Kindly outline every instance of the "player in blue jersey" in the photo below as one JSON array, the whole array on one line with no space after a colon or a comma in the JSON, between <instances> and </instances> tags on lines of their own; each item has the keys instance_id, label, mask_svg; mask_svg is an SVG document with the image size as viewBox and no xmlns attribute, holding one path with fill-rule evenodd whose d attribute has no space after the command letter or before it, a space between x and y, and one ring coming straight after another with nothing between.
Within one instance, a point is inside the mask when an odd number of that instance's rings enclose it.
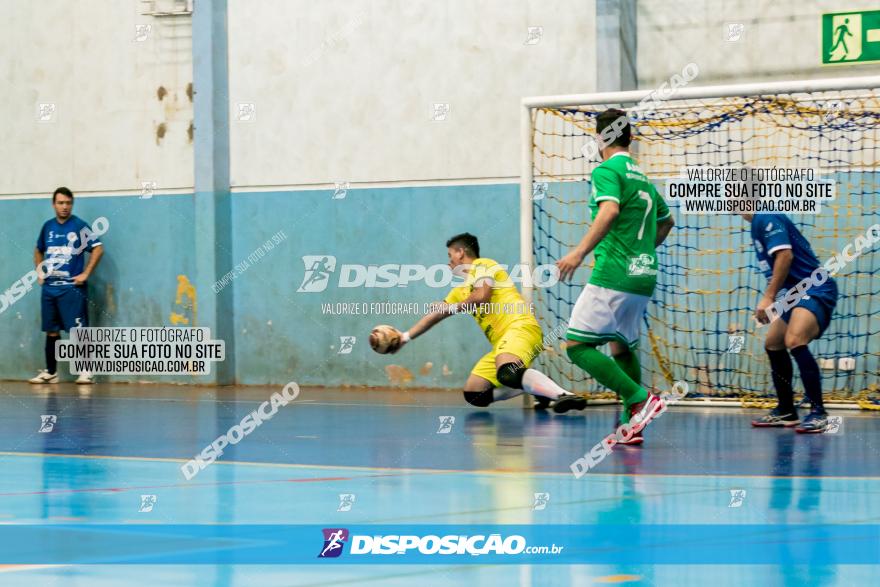
<instances>
[{"instance_id":1,"label":"player in blue jersey","mask_svg":"<svg viewBox=\"0 0 880 587\"><path fill-rule=\"evenodd\" d=\"M773 382L777 392L778 404L770 413L751 423L757 427L797 426L795 431L805 433L822 433L827 427L827 414L823 405L820 369L808 346L810 342L820 337L829 325L838 295L837 285L820 263L808 242L787 216L780 214L741 214L751 225L751 237L756 249L759 267L770 280L754 315L761 324L771 324L765 342L765 348L770 361ZM793 372L792 357L797 362L806 396L812 406L808 416L800 423L793 399ZM775 320L772 311L777 308L774 303L782 290L791 290L804 279L811 280L812 286Z\"/></svg>"},{"instance_id":2,"label":"player in blue jersey","mask_svg":"<svg viewBox=\"0 0 880 587\"><path fill-rule=\"evenodd\" d=\"M42 330L46 332L45 349L46 369L28 381L37 384L59 382L55 353L55 343L59 338L61 330L70 331L71 327L88 327L88 314L87 281L103 255L103 248L99 238L87 223L72 214L74 196L67 187L58 187L53 194L53 205L55 217L45 222L40 231L34 254L34 260L42 290L41 298ZM81 372L76 382L82 384L93 383L90 373ZM45 274L40 270L45 261L49 268ZM85 252L90 253L87 265L85 261Z\"/></svg>"}]
</instances>

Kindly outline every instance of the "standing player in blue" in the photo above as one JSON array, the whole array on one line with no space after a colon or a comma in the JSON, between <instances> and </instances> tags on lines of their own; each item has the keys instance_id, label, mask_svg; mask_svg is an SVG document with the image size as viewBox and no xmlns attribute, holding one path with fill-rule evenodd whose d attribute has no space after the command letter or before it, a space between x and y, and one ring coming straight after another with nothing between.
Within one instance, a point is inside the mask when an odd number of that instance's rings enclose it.
<instances>
[{"instance_id":1,"label":"standing player in blue","mask_svg":"<svg viewBox=\"0 0 880 587\"><path fill-rule=\"evenodd\" d=\"M820 337L829 325L838 295L837 284L827 274L824 283L814 285L799 299L794 307L781 314L779 319L773 320L768 312L782 289L789 290L802 280L811 276L821 265L808 242L787 216L780 214L741 214L751 225L751 237L755 245L760 268L770 280L755 312L755 317L762 324L771 324L764 345L770 361L773 382L777 392L778 404L770 413L751 423L757 427L796 427L796 431L802 433L821 433L827 429L827 413L824 409L819 366L808 348L810 342ZM811 405L811 412L801 423L793 399L793 372L792 357L797 362L806 395Z\"/></svg>"},{"instance_id":2,"label":"standing player in blue","mask_svg":"<svg viewBox=\"0 0 880 587\"><path fill-rule=\"evenodd\" d=\"M45 222L38 236L34 257L39 282L42 286L41 302L42 330L46 332L45 351L46 368L29 381L34 384L55 383L59 381L55 351L55 343L59 338L61 330L70 331L71 327L88 327L88 303L86 282L103 255L102 244L86 222L72 214L73 194L67 187L58 187L53 194L53 205L55 217ZM90 384L93 380L89 373L83 371L75 382L79 384ZM41 274L40 266L45 259L51 268L46 275ZM89 263L85 265L84 252L90 252Z\"/></svg>"}]
</instances>

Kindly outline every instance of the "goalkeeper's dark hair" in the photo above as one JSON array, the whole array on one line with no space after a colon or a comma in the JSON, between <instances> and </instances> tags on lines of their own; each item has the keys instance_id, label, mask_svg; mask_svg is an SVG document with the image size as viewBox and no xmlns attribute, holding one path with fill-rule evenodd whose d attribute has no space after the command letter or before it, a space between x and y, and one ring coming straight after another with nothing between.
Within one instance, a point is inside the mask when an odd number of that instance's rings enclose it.
<instances>
[{"instance_id":1,"label":"goalkeeper's dark hair","mask_svg":"<svg viewBox=\"0 0 880 587\"><path fill-rule=\"evenodd\" d=\"M480 257L479 243L477 237L469 233L465 232L451 237L446 243L446 247L456 247L463 248L469 256L476 258Z\"/></svg>"},{"instance_id":2,"label":"goalkeeper's dark hair","mask_svg":"<svg viewBox=\"0 0 880 587\"><path fill-rule=\"evenodd\" d=\"M632 132L626 112L619 109L610 108L601 113L596 116L596 129L597 135L601 135L604 130L620 118L624 118L625 124L612 138L605 146L612 146L629 147L632 139Z\"/></svg>"}]
</instances>

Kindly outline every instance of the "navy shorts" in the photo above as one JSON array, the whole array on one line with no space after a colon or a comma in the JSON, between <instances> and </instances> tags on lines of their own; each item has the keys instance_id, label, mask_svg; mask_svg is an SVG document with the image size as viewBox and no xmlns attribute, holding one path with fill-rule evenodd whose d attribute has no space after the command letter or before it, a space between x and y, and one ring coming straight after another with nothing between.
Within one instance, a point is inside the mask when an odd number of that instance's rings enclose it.
<instances>
[{"instance_id":1,"label":"navy shorts","mask_svg":"<svg viewBox=\"0 0 880 587\"><path fill-rule=\"evenodd\" d=\"M88 327L88 313L87 286L75 286L71 285L59 286L51 286L43 285L41 299L42 327L43 332L70 331L71 327Z\"/></svg>"},{"instance_id":2,"label":"navy shorts","mask_svg":"<svg viewBox=\"0 0 880 587\"><path fill-rule=\"evenodd\" d=\"M837 301L836 288L833 295L810 295L809 293L799 300L795 306L781 315L781 318L788 323L792 313L795 308L803 308L811 312L816 316L819 328L819 333L817 338L821 337L824 332L830 324L832 316Z\"/></svg>"}]
</instances>

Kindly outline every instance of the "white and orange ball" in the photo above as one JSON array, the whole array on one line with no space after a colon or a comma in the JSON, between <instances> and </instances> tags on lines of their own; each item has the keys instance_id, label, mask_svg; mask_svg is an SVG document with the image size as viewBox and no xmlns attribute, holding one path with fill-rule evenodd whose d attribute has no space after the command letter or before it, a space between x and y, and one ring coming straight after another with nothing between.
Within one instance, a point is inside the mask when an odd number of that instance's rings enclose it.
<instances>
[{"instance_id":1,"label":"white and orange ball","mask_svg":"<svg viewBox=\"0 0 880 587\"><path fill-rule=\"evenodd\" d=\"M388 325L377 325L371 332L369 338L370 345L373 350L380 354L386 354L398 347L401 339L402 333L392 326Z\"/></svg>"}]
</instances>

